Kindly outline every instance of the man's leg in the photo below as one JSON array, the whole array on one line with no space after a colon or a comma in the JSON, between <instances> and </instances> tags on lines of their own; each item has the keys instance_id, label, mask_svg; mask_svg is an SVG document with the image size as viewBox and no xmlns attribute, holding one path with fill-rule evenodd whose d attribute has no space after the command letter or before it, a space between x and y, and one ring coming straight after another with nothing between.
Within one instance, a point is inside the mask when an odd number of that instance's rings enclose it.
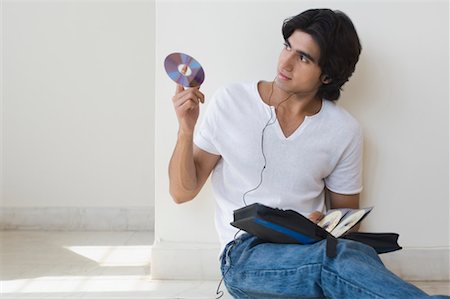
<instances>
[{"instance_id":1,"label":"man's leg","mask_svg":"<svg viewBox=\"0 0 450 299\"><path fill-rule=\"evenodd\" d=\"M371 247L361 243L349 240L339 239L337 247L337 256L333 258L324 257L321 278L321 284L325 296L329 298L428 298L428 295L413 285L403 280L388 270L383 264L375 250Z\"/></svg>"},{"instance_id":2,"label":"man's leg","mask_svg":"<svg viewBox=\"0 0 450 299\"><path fill-rule=\"evenodd\" d=\"M311 245L260 243L256 238L246 234L227 246L222 263L222 271L225 283L230 293L236 298L319 298L323 297L334 298L425 298L429 296L416 287L404 281L385 268L375 251L370 247L358 242L339 239L336 258L326 258L326 242L322 241Z\"/></svg>"},{"instance_id":3,"label":"man's leg","mask_svg":"<svg viewBox=\"0 0 450 299\"><path fill-rule=\"evenodd\" d=\"M321 286L321 271L325 246L320 246L320 242L310 245L260 243L255 237L245 234L226 247L222 261L222 272L225 284L230 294L235 298L256 298L260 299L269 298L324 298Z\"/></svg>"}]
</instances>

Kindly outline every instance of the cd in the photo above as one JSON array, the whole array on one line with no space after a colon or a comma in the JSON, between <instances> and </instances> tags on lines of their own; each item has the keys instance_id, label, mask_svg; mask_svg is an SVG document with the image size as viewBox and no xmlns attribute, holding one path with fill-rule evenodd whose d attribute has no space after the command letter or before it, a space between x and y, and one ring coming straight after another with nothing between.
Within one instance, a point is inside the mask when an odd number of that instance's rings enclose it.
<instances>
[{"instance_id":1,"label":"cd","mask_svg":"<svg viewBox=\"0 0 450 299\"><path fill-rule=\"evenodd\" d=\"M339 222L343 214L342 215L342 211L338 210L327 214L324 217L318 224L319 226L323 228L329 232L331 232Z\"/></svg>"},{"instance_id":2,"label":"cd","mask_svg":"<svg viewBox=\"0 0 450 299\"><path fill-rule=\"evenodd\" d=\"M172 53L166 57L164 63L165 69L168 75L173 81L186 87L193 87L200 86L203 82L205 77L203 69L197 60L190 56L186 54L182 53ZM184 73L183 70L184 68L186 68Z\"/></svg>"},{"instance_id":3,"label":"cd","mask_svg":"<svg viewBox=\"0 0 450 299\"><path fill-rule=\"evenodd\" d=\"M349 230L352 227L365 215L366 211L364 210L360 210L348 216L349 217L344 217L344 218L340 224L336 226L336 227L331 233L335 238L339 237Z\"/></svg>"}]
</instances>

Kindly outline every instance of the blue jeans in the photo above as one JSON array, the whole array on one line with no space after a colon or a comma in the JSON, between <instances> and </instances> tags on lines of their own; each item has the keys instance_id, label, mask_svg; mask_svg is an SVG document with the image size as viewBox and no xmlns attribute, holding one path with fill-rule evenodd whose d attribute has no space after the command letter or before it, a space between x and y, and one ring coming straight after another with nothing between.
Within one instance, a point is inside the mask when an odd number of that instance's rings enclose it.
<instances>
[{"instance_id":1,"label":"blue jeans","mask_svg":"<svg viewBox=\"0 0 450 299\"><path fill-rule=\"evenodd\" d=\"M244 234L226 246L221 256L221 269L228 292L235 298L273 299L278 298L341 298L349 299L380 298L397 298L401 299L418 298L429 298L427 294L413 285L404 281L388 270L384 265L373 248L361 243L349 240L339 239L337 247L337 256L331 259L326 256L326 241L322 241L309 245L285 244L266 243L249 234Z\"/></svg>"}]
</instances>

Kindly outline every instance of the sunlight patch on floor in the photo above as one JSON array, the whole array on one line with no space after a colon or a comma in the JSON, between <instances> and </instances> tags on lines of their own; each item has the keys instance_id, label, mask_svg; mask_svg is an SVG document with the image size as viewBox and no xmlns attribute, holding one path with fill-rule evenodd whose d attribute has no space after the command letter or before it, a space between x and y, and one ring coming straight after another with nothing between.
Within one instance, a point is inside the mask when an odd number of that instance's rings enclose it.
<instances>
[{"instance_id":1,"label":"sunlight patch on floor","mask_svg":"<svg viewBox=\"0 0 450 299\"><path fill-rule=\"evenodd\" d=\"M151 256L151 246L65 246L65 248L77 254L96 262L101 266L105 267L124 266L144 266L150 264Z\"/></svg>"},{"instance_id":2,"label":"sunlight patch on floor","mask_svg":"<svg viewBox=\"0 0 450 299\"><path fill-rule=\"evenodd\" d=\"M151 282L151 276L135 275L107 275L99 273L93 275L73 275L51 276L44 276L29 278L6 280L1 282L0 294L19 293L53 293L88 292L123 292L139 290L144 291L154 291L158 284L157 282ZM151 258L151 246L145 245L135 245L131 246L125 245L118 246L62 246L67 250L97 263L100 268L98 271L102 272L101 268L120 267L149 267Z\"/></svg>"}]
</instances>

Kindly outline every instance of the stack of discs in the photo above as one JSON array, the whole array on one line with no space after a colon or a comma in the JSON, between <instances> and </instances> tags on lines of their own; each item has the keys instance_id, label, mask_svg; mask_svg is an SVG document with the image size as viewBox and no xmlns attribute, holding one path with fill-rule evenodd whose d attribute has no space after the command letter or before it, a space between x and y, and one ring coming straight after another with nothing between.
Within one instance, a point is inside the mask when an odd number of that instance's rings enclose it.
<instances>
[{"instance_id":1,"label":"stack of discs","mask_svg":"<svg viewBox=\"0 0 450 299\"><path fill-rule=\"evenodd\" d=\"M317 224L321 227L325 229L329 232L330 232L334 229L341 219L343 215L342 211L338 210L334 211L333 211L324 216L324 218Z\"/></svg>"},{"instance_id":2,"label":"stack of discs","mask_svg":"<svg viewBox=\"0 0 450 299\"><path fill-rule=\"evenodd\" d=\"M365 210L359 210L359 211L352 213L344 218L336 227L331 233L333 236L337 238L341 236L357 223L365 214Z\"/></svg>"},{"instance_id":3,"label":"stack of discs","mask_svg":"<svg viewBox=\"0 0 450 299\"><path fill-rule=\"evenodd\" d=\"M200 64L192 57L186 54L182 53L172 53L166 57L164 64L166 72L173 81L186 87L194 87L199 86L203 83L204 79L204 72Z\"/></svg>"}]
</instances>

